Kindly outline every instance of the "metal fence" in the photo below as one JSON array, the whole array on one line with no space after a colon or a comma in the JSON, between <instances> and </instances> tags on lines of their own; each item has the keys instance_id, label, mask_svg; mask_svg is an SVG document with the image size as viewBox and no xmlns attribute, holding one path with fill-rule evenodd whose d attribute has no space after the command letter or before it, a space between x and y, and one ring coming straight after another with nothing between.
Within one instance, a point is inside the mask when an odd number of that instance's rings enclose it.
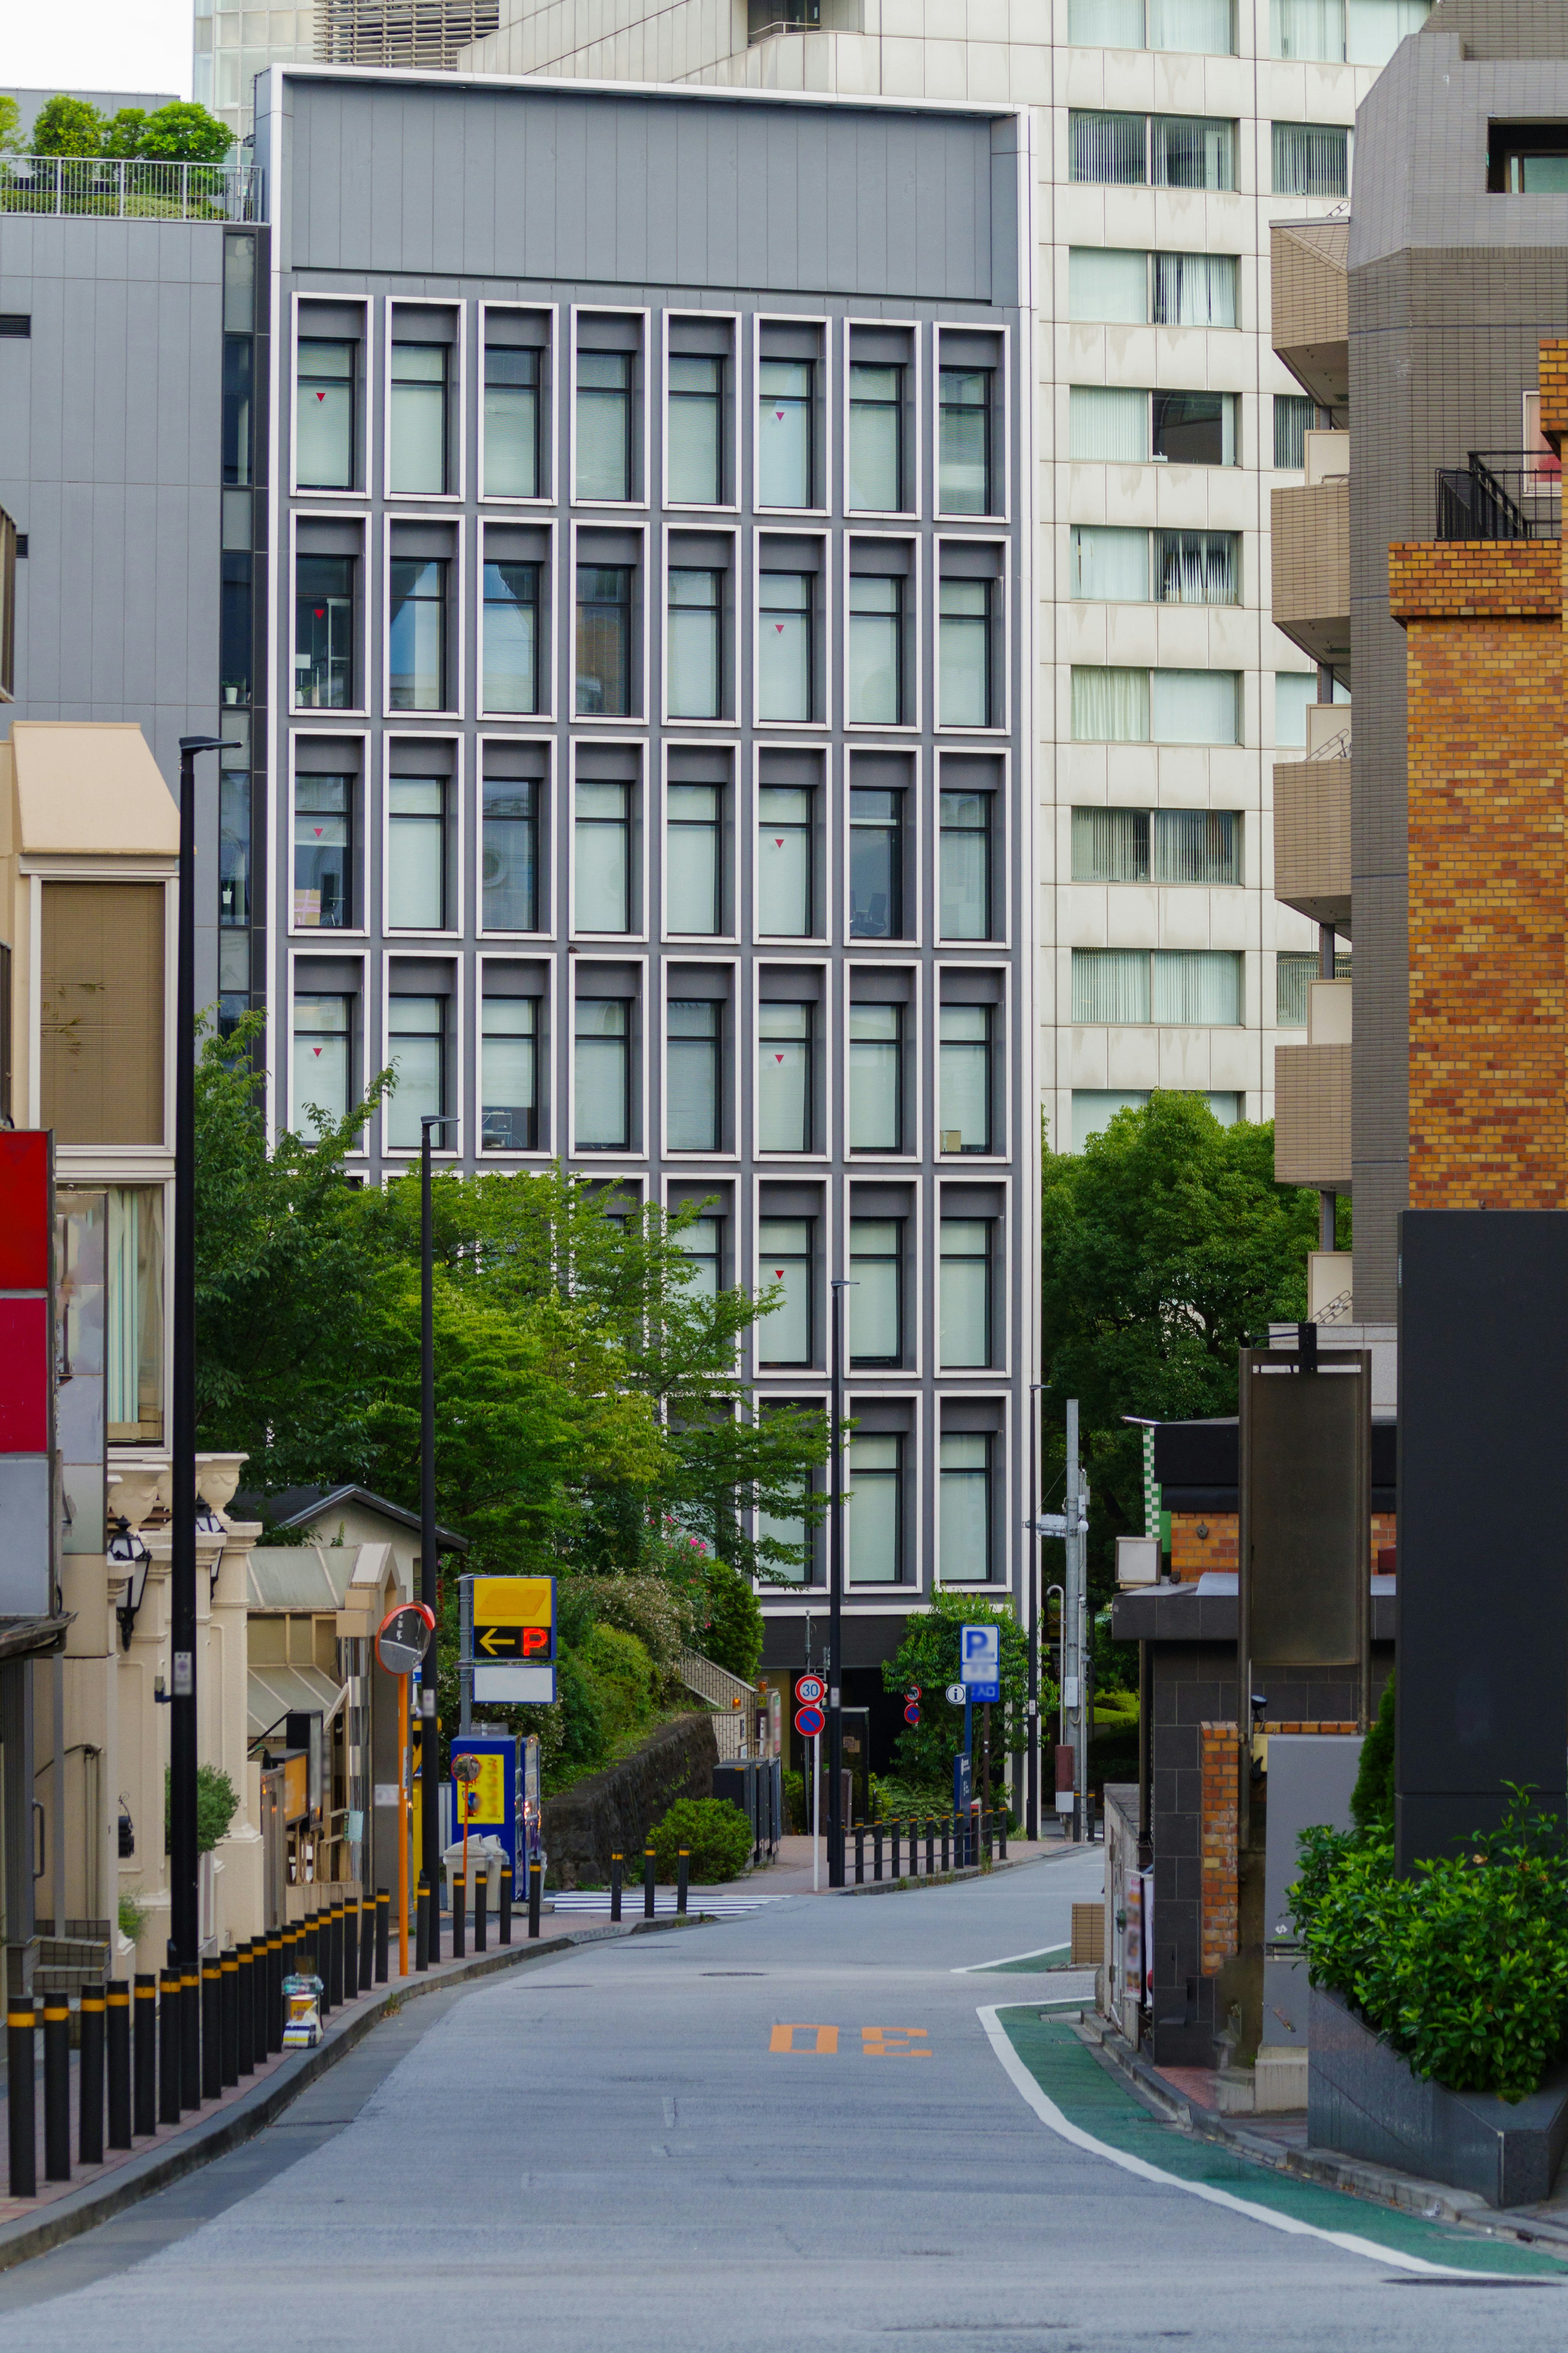
<instances>
[{"instance_id":1,"label":"metal fence","mask_svg":"<svg viewBox=\"0 0 1568 2353\"><path fill-rule=\"evenodd\" d=\"M262 174L254 167L130 159L23 156L0 160L0 213L253 223L262 218Z\"/></svg>"},{"instance_id":2,"label":"metal fence","mask_svg":"<svg viewBox=\"0 0 1568 2353\"><path fill-rule=\"evenodd\" d=\"M1560 462L1547 451L1471 451L1464 467L1436 470L1436 537L1441 541L1558 541L1562 535L1562 486Z\"/></svg>"}]
</instances>

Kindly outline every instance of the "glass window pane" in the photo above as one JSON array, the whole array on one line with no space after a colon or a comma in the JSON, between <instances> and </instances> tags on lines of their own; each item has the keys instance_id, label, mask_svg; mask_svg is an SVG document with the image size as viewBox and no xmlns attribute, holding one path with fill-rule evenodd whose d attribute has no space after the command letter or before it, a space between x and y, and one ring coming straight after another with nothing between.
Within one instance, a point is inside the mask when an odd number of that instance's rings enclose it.
<instances>
[{"instance_id":1,"label":"glass window pane","mask_svg":"<svg viewBox=\"0 0 1568 2353\"><path fill-rule=\"evenodd\" d=\"M712 935L721 929L720 833L721 788L712 786L671 783L667 791L666 913L668 930L685 934Z\"/></svg>"},{"instance_id":2,"label":"glass window pane","mask_svg":"<svg viewBox=\"0 0 1568 2353\"><path fill-rule=\"evenodd\" d=\"M302 337L299 344L296 410L296 477L300 488L347 489L354 488L354 345L353 342Z\"/></svg>"},{"instance_id":3,"label":"glass window pane","mask_svg":"<svg viewBox=\"0 0 1568 2353\"><path fill-rule=\"evenodd\" d=\"M1278 195L1342 197L1349 194L1351 134L1345 127L1317 123L1299 124L1275 122L1272 127L1273 193Z\"/></svg>"},{"instance_id":4,"label":"glass window pane","mask_svg":"<svg viewBox=\"0 0 1568 2353\"><path fill-rule=\"evenodd\" d=\"M723 1220L717 1216L700 1216L669 1238L685 1251L691 1264L690 1295L710 1300L716 1298L720 1285L720 1272Z\"/></svg>"},{"instance_id":5,"label":"glass window pane","mask_svg":"<svg viewBox=\"0 0 1568 2353\"><path fill-rule=\"evenodd\" d=\"M984 580L942 578L940 589L940 716L942 724L980 728L991 725L991 583Z\"/></svg>"},{"instance_id":6,"label":"glass window pane","mask_svg":"<svg viewBox=\"0 0 1568 2353\"><path fill-rule=\"evenodd\" d=\"M497 712L531 712L539 709L539 567L532 564L487 563L484 568L484 707Z\"/></svg>"},{"instance_id":7,"label":"glass window pane","mask_svg":"<svg viewBox=\"0 0 1568 2353\"><path fill-rule=\"evenodd\" d=\"M801 1153L812 1149L811 1006L765 1000L758 1009L758 1148L764 1152Z\"/></svg>"},{"instance_id":8,"label":"glass window pane","mask_svg":"<svg viewBox=\"0 0 1568 2353\"><path fill-rule=\"evenodd\" d=\"M811 892L812 794L809 788L763 786L759 790L757 877L757 929L764 936L810 936L812 927Z\"/></svg>"},{"instance_id":9,"label":"glass window pane","mask_svg":"<svg viewBox=\"0 0 1568 2353\"><path fill-rule=\"evenodd\" d=\"M1148 0L1148 45L1151 49L1215 55L1231 55L1235 45L1231 0Z\"/></svg>"},{"instance_id":10,"label":"glass window pane","mask_svg":"<svg viewBox=\"0 0 1568 2353\"><path fill-rule=\"evenodd\" d=\"M1152 957L1152 1002L1154 1023L1182 1026L1233 1026L1241 1020L1241 958L1234 953L1204 951L1155 951Z\"/></svg>"},{"instance_id":11,"label":"glass window pane","mask_svg":"<svg viewBox=\"0 0 1568 2353\"><path fill-rule=\"evenodd\" d=\"M942 1219L941 1229L940 1363L948 1367L984 1366L991 1361L990 1329L991 1266L990 1261L990 1226L988 1220Z\"/></svg>"},{"instance_id":12,"label":"glass window pane","mask_svg":"<svg viewBox=\"0 0 1568 2353\"><path fill-rule=\"evenodd\" d=\"M1234 256L1163 252L1153 255L1153 322L1158 324L1233 328L1237 324L1237 261Z\"/></svg>"},{"instance_id":13,"label":"glass window pane","mask_svg":"<svg viewBox=\"0 0 1568 2353\"><path fill-rule=\"evenodd\" d=\"M992 370L941 368L939 381L939 509L949 513L985 513L991 511L991 443Z\"/></svg>"},{"instance_id":14,"label":"glass window pane","mask_svg":"<svg viewBox=\"0 0 1568 2353\"><path fill-rule=\"evenodd\" d=\"M847 678L847 715L851 723L894 724L901 718L901 581L895 577L852 575L850 579Z\"/></svg>"},{"instance_id":15,"label":"glass window pane","mask_svg":"<svg viewBox=\"0 0 1568 2353\"><path fill-rule=\"evenodd\" d=\"M350 1108L351 1059L351 999L342 996L297 995L293 1008L292 1096L289 1123L296 1133L313 1136L344 1117Z\"/></svg>"},{"instance_id":16,"label":"glass window pane","mask_svg":"<svg viewBox=\"0 0 1568 2353\"><path fill-rule=\"evenodd\" d=\"M902 936L903 797L901 792L853 787L850 797L850 931L852 938L895 938Z\"/></svg>"},{"instance_id":17,"label":"glass window pane","mask_svg":"<svg viewBox=\"0 0 1568 2353\"><path fill-rule=\"evenodd\" d=\"M483 789L482 918L486 930L537 930L538 826L534 785L530 781L486 780Z\"/></svg>"},{"instance_id":18,"label":"glass window pane","mask_svg":"<svg viewBox=\"0 0 1568 2353\"><path fill-rule=\"evenodd\" d=\"M945 791L940 795L941 815L939 931L943 939L983 939L990 936L991 794Z\"/></svg>"},{"instance_id":19,"label":"glass window pane","mask_svg":"<svg viewBox=\"0 0 1568 2353\"><path fill-rule=\"evenodd\" d=\"M766 1365L806 1365L812 1361L811 1274L812 1221L808 1219L761 1219L759 1223L759 1286L783 1286L783 1300L758 1323L758 1362Z\"/></svg>"},{"instance_id":20,"label":"glass window pane","mask_svg":"<svg viewBox=\"0 0 1568 2353\"><path fill-rule=\"evenodd\" d=\"M1163 603L1234 604L1239 600L1239 536L1228 532L1161 530L1152 534L1156 599Z\"/></svg>"},{"instance_id":21,"label":"glass window pane","mask_svg":"<svg viewBox=\"0 0 1568 2353\"><path fill-rule=\"evenodd\" d=\"M575 1008L574 1103L575 1143L579 1149L624 1149L629 1147L629 1026L627 1003L623 999L579 997Z\"/></svg>"},{"instance_id":22,"label":"glass window pane","mask_svg":"<svg viewBox=\"0 0 1568 2353\"><path fill-rule=\"evenodd\" d=\"M722 575L719 571L672 566L668 574L668 704L672 717L715 718L721 712L721 593Z\"/></svg>"},{"instance_id":23,"label":"glass window pane","mask_svg":"<svg viewBox=\"0 0 1568 2353\"><path fill-rule=\"evenodd\" d=\"M531 1149L537 1142L537 1000L531 997L488 997L484 999L481 1049L481 1150L510 1151Z\"/></svg>"},{"instance_id":24,"label":"glass window pane","mask_svg":"<svg viewBox=\"0 0 1568 2353\"><path fill-rule=\"evenodd\" d=\"M724 364L722 357L671 354L668 364L668 437L666 494L672 503L721 504L723 494L722 438L722 391Z\"/></svg>"},{"instance_id":25,"label":"glass window pane","mask_svg":"<svg viewBox=\"0 0 1568 2353\"><path fill-rule=\"evenodd\" d=\"M1143 114L1074 109L1069 111L1069 179L1074 182L1127 185L1143 185L1147 176L1147 121Z\"/></svg>"},{"instance_id":26,"label":"glass window pane","mask_svg":"<svg viewBox=\"0 0 1568 2353\"><path fill-rule=\"evenodd\" d=\"M1072 1020L1080 1024L1146 1024L1151 1019L1150 960L1146 950L1075 949L1072 953Z\"/></svg>"},{"instance_id":27,"label":"glass window pane","mask_svg":"<svg viewBox=\"0 0 1568 2353\"><path fill-rule=\"evenodd\" d=\"M1072 809L1073 880L1098 882L1142 882L1152 879L1150 812L1128 808L1093 807Z\"/></svg>"},{"instance_id":28,"label":"glass window pane","mask_svg":"<svg viewBox=\"0 0 1568 2353\"><path fill-rule=\"evenodd\" d=\"M1142 528L1079 525L1073 527L1071 543L1071 595L1076 601L1147 601L1149 596L1149 533Z\"/></svg>"},{"instance_id":29,"label":"glass window pane","mask_svg":"<svg viewBox=\"0 0 1568 2353\"><path fill-rule=\"evenodd\" d=\"M632 681L630 634L631 571L628 567L582 565L577 573L577 710L583 714L616 715L629 714Z\"/></svg>"},{"instance_id":30,"label":"glass window pane","mask_svg":"<svg viewBox=\"0 0 1568 2353\"><path fill-rule=\"evenodd\" d=\"M1090 1140L1102 1133L1118 1112L1126 1109L1138 1109L1149 1100L1148 1091L1074 1090L1072 1096L1072 1152L1083 1153Z\"/></svg>"},{"instance_id":31,"label":"glass window pane","mask_svg":"<svg viewBox=\"0 0 1568 2353\"><path fill-rule=\"evenodd\" d=\"M392 1147L417 1149L421 1142L421 1119L445 1111L445 1004L439 997L395 996L390 1000L388 1060L395 1066L395 1087L385 1109L387 1141ZM447 1140L439 1130L432 1139L437 1148Z\"/></svg>"},{"instance_id":32,"label":"glass window pane","mask_svg":"<svg viewBox=\"0 0 1568 2353\"><path fill-rule=\"evenodd\" d=\"M1307 708L1316 702L1318 689L1315 672L1275 673L1275 714L1274 743L1279 748L1305 748L1307 737Z\"/></svg>"},{"instance_id":33,"label":"glass window pane","mask_svg":"<svg viewBox=\"0 0 1568 2353\"><path fill-rule=\"evenodd\" d=\"M484 401L484 488L486 495L531 497L540 494L540 354L536 349L491 346L487 349Z\"/></svg>"},{"instance_id":34,"label":"glass window pane","mask_svg":"<svg viewBox=\"0 0 1568 2353\"><path fill-rule=\"evenodd\" d=\"M249 774L246 769L225 769L221 772L219 849L220 924L226 927L248 927L252 916L249 872L251 839L251 788Z\"/></svg>"},{"instance_id":35,"label":"glass window pane","mask_svg":"<svg viewBox=\"0 0 1568 2353\"><path fill-rule=\"evenodd\" d=\"M1071 670L1071 715L1072 741L1079 743L1147 742L1150 734L1150 688L1147 670L1076 665Z\"/></svg>"},{"instance_id":36,"label":"glass window pane","mask_svg":"<svg viewBox=\"0 0 1568 2353\"><path fill-rule=\"evenodd\" d=\"M845 1515L845 1546L848 1579L855 1584L897 1583L900 1570L901 1440L897 1434L856 1433L851 1438L848 1449L847 1511Z\"/></svg>"},{"instance_id":37,"label":"glass window pane","mask_svg":"<svg viewBox=\"0 0 1568 2353\"><path fill-rule=\"evenodd\" d=\"M1216 191L1236 189L1236 124L1222 119L1154 115L1150 118L1150 181L1155 186L1198 188Z\"/></svg>"},{"instance_id":38,"label":"glass window pane","mask_svg":"<svg viewBox=\"0 0 1568 2353\"><path fill-rule=\"evenodd\" d=\"M352 841L353 779L303 775L296 780L293 921L295 928L342 928L353 923Z\"/></svg>"},{"instance_id":39,"label":"glass window pane","mask_svg":"<svg viewBox=\"0 0 1568 2353\"><path fill-rule=\"evenodd\" d=\"M1273 401L1274 466L1280 470L1301 470L1304 466L1304 433L1313 426L1315 403L1308 396L1274 395Z\"/></svg>"},{"instance_id":40,"label":"glass window pane","mask_svg":"<svg viewBox=\"0 0 1568 2353\"><path fill-rule=\"evenodd\" d=\"M942 1584L980 1584L991 1577L990 1435L984 1432L943 1432L941 1441L940 1482L939 1571Z\"/></svg>"},{"instance_id":41,"label":"glass window pane","mask_svg":"<svg viewBox=\"0 0 1568 2353\"><path fill-rule=\"evenodd\" d=\"M105 1378L104 1415L110 1441L162 1443L163 1427L163 1196L155 1188L110 1186L106 1193L103 1360Z\"/></svg>"},{"instance_id":42,"label":"glass window pane","mask_svg":"<svg viewBox=\"0 0 1568 2353\"><path fill-rule=\"evenodd\" d=\"M1153 743L1222 745L1238 741L1239 684L1237 674L1226 671L1157 670L1150 674L1150 738Z\"/></svg>"},{"instance_id":43,"label":"glass window pane","mask_svg":"<svg viewBox=\"0 0 1568 2353\"><path fill-rule=\"evenodd\" d=\"M849 1361L858 1364L898 1364L901 1359L900 1220L850 1219L850 1253L853 1287L849 1293Z\"/></svg>"},{"instance_id":44,"label":"glass window pane","mask_svg":"<svg viewBox=\"0 0 1568 2353\"><path fill-rule=\"evenodd\" d=\"M1320 976L1320 958L1316 953L1290 954L1280 952L1277 957L1276 1021L1278 1027L1304 1029L1307 1025L1310 983Z\"/></svg>"},{"instance_id":45,"label":"glass window pane","mask_svg":"<svg viewBox=\"0 0 1568 2353\"><path fill-rule=\"evenodd\" d=\"M1142 250L1073 247L1069 251L1069 317L1076 322L1146 324L1149 314L1148 254Z\"/></svg>"},{"instance_id":46,"label":"glass window pane","mask_svg":"<svg viewBox=\"0 0 1568 2353\"><path fill-rule=\"evenodd\" d=\"M901 481L902 370L900 366L851 364L848 470L848 507L854 511L895 512L902 506Z\"/></svg>"},{"instance_id":47,"label":"glass window pane","mask_svg":"<svg viewBox=\"0 0 1568 2353\"><path fill-rule=\"evenodd\" d=\"M394 777L388 783L387 909L389 924L395 928L438 930L445 926L447 850L445 837L446 788L442 780Z\"/></svg>"},{"instance_id":48,"label":"glass window pane","mask_svg":"<svg viewBox=\"0 0 1568 2353\"><path fill-rule=\"evenodd\" d=\"M300 707L343 709L354 707L353 649L353 607L354 560L351 557L300 557L296 564L295 701Z\"/></svg>"},{"instance_id":49,"label":"glass window pane","mask_svg":"<svg viewBox=\"0 0 1568 2353\"><path fill-rule=\"evenodd\" d=\"M444 344L393 343L391 398L391 480L394 492L439 495L447 491L447 350Z\"/></svg>"},{"instance_id":50,"label":"glass window pane","mask_svg":"<svg viewBox=\"0 0 1568 2353\"><path fill-rule=\"evenodd\" d=\"M901 1143L901 1008L896 1004L851 1003L849 1010L849 1124L851 1150L898 1152Z\"/></svg>"},{"instance_id":51,"label":"glass window pane","mask_svg":"<svg viewBox=\"0 0 1568 2353\"><path fill-rule=\"evenodd\" d=\"M941 1147L943 1152L989 1152L991 1148L991 1056L990 1008L952 1003L940 1008L940 1109Z\"/></svg>"},{"instance_id":52,"label":"glass window pane","mask_svg":"<svg viewBox=\"0 0 1568 2353\"><path fill-rule=\"evenodd\" d=\"M1241 884L1241 819L1237 813L1225 810L1172 809L1154 813L1154 879L1163 882L1200 884L1214 887L1235 886Z\"/></svg>"},{"instance_id":53,"label":"glass window pane","mask_svg":"<svg viewBox=\"0 0 1568 2353\"><path fill-rule=\"evenodd\" d=\"M712 1000L682 1001L671 999L667 1009L667 1138L669 1150L714 1151L720 1149L720 1006Z\"/></svg>"},{"instance_id":54,"label":"glass window pane","mask_svg":"<svg viewBox=\"0 0 1568 2353\"><path fill-rule=\"evenodd\" d=\"M446 663L447 559L394 559L390 565L391 610L389 636L390 701L394 710L439 710L446 707Z\"/></svg>"},{"instance_id":55,"label":"glass window pane","mask_svg":"<svg viewBox=\"0 0 1568 2353\"><path fill-rule=\"evenodd\" d=\"M1285 59L1322 62L1344 62L1346 55L1344 0L1269 0L1271 56Z\"/></svg>"},{"instance_id":56,"label":"glass window pane","mask_svg":"<svg viewBox=\"0 0 1568 2353\"><path fill-rule=\"evenodd\" d=\"M578 385L576 403L576 495L584 501L623 501L633 496L631 356L630 353L580 351L577 359Z\"/></svg>"},{"instance_id":57,"label":"glass window pane","mask_svg":"<svg viewBox=\"0 0 1568 2353\"><path fill-rule=\"evenodd\" d=\"M1142 390L1116 387L1072 385L1069 396L1069 455L1076 462L1142 463L1150 458L1149 396Z\"/></svg>"},{"instance_id":58,"label":"glass window pane","mask_svg":"<svg viewBox=\"0 0 1568 2353\"><path fill-rule=\"evenodd\" d=\"M1348 62L1382 69L1405 37L1419 30L1428 15L1428 0L1348 0L1345 55Z\"/></svg>"},{"instance_id":59,"label":"glass window pane","mask_svg":"<svg viewBox=\"0 0 1568 2353\"><path fill-rule=\"evenodd\" d=\"M1204 466L1229 466L1236 462L1235 430L1236 398L1231 394L1206 392L1156 392L1151 396L1151 443L1154 456L1173 463Z\"/></svg>"},{"instance_id":60,"label":"glass window pane","mask_svg":"<svg viewBox=\"0 0 1568 2353\"><path fill-rule=\"evenodd\" d=\"M631 930L631 860L630 786L580 778L576 789L574 906L576 928L584 931L624 933Z\"/></svg>"},{"instance_id":61,"label":"glass window pane","mask_svg":"<svg viewBox=\"0 0 1568 2353\"><path fill-rule=\"evenodd\" d=\"M757 716L765 721L806 722L813 718L812 606L812 575L766 572L761 575L759 596Z\"/></svg>"},{"instance_id":62,"label":"glass window pane","mask_svg":"<svg viewBox=\"0 0 1568 2353\"><path fill-rule=\"evenodd\" d=\"M1134 49L1144 47L1144 0L1070 0L1068 38L1072 45Z\"/></svg>"},{"instance_id":63,"label":"glass window pane","mask_svg":"<svg viewBox=\"0 0 1568 2353\"><path fill-rule=\"evenodd\" d=\"M813 504L812 425L814 364L809 361L763 360L759 367L757 448L758 503L765 507L806 508Z\"/></svg>"}]
</instances>

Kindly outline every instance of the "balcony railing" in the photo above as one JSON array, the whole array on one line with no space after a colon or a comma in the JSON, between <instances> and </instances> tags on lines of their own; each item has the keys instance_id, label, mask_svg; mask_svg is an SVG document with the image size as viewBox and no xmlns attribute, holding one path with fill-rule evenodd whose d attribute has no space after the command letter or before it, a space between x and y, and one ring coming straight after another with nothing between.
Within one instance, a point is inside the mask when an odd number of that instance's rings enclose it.
<instances>
[{"instance_id":1,"label":"balcony railing","mask_svg":"<svg viewBox=\"0 0 1568 2353\"><path fill-rule=\"evenodd\" d=\"M1468 452L1465 468L1439 468L1436 474L1436 535L1439 541L1558 541L1562 535L1562 484L1560 461L1548 451Z\"/></svg>"},{"instance_id":2,"label":"balcony railing","mask_svg":"<svg viewBox=\"0 0 1568 2353\"><path fill-rule=\"evenodd\" d=\"M0 159L0 213L253 223L262 216L262 174L254 167L148 160L22 156Z\"/></svg>"}]
</instances>

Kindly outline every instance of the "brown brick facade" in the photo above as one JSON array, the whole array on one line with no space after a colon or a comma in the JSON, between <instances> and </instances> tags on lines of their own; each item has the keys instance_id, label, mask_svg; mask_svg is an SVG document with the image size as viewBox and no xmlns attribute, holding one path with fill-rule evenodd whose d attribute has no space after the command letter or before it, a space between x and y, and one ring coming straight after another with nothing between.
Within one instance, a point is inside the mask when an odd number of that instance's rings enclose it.
<instances>
[{"instance_id":1,"label":"brown brick facade","mask_svg":"<svg viewBox=\"0 0 1568 2353\"><path fill-rule=\"evenodd\" d=\"M1240 1761L1236 1724L1205 1722L1201 1725L1202 1810L1200 1826L1201 1904L1200 1928L1200 1966L1203 1976L1214 1976L1238 1947L1238 1812ZM1353 1735L1358 1727L1350 1721L1268 1721L1262 1727L1265 1734Z\"/></svg>"},{"instance_id":2,"label":"brown brick facade","mask_svg":"<svg viewBox=\"0 0 1568 2353\"><path fill-rule=\"evenodd\" d=\"M1558 447L1560 438L1568 434L1568 342L1542 343L1540 349L1538 379L1541 401L1541 425L1542 433Z\"/></svg>"},{"instance_id":3,"label":"brown brick facade","mask_svg":"<svg viewBox=\"0 0 1568 2353\"><path fill-rule=\"evenodd\" d=\"M1238 1567L1238 1514L1171 1514L1171 1573L1176 1581L1193 1581L1210 1571L1236 1573ZM1374 1513L1371 1519L1369 1552L1372 1573L1376 1573L1379 1549L1395 1545L1396 1515L1393 1513Z\"/></svg>"}]
</instances>

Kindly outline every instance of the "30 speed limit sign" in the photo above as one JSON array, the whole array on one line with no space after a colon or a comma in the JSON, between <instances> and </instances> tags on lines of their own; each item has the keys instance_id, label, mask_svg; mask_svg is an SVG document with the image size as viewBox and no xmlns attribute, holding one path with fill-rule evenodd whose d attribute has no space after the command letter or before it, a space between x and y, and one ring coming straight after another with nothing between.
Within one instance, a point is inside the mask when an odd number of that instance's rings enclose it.
<instances>
[{"instance_id":1,"label":"30 speed limit sign","mask_svg":"<svg viewBox=\"0 0 1568 2353\"><path fill-rule=\"evenodd\" d=\"M826 1686L821 1677L808 1673L798 1677L794 1691L799 1707L819 1707L826 1695Z\"/></svg>"}]
</instances>

